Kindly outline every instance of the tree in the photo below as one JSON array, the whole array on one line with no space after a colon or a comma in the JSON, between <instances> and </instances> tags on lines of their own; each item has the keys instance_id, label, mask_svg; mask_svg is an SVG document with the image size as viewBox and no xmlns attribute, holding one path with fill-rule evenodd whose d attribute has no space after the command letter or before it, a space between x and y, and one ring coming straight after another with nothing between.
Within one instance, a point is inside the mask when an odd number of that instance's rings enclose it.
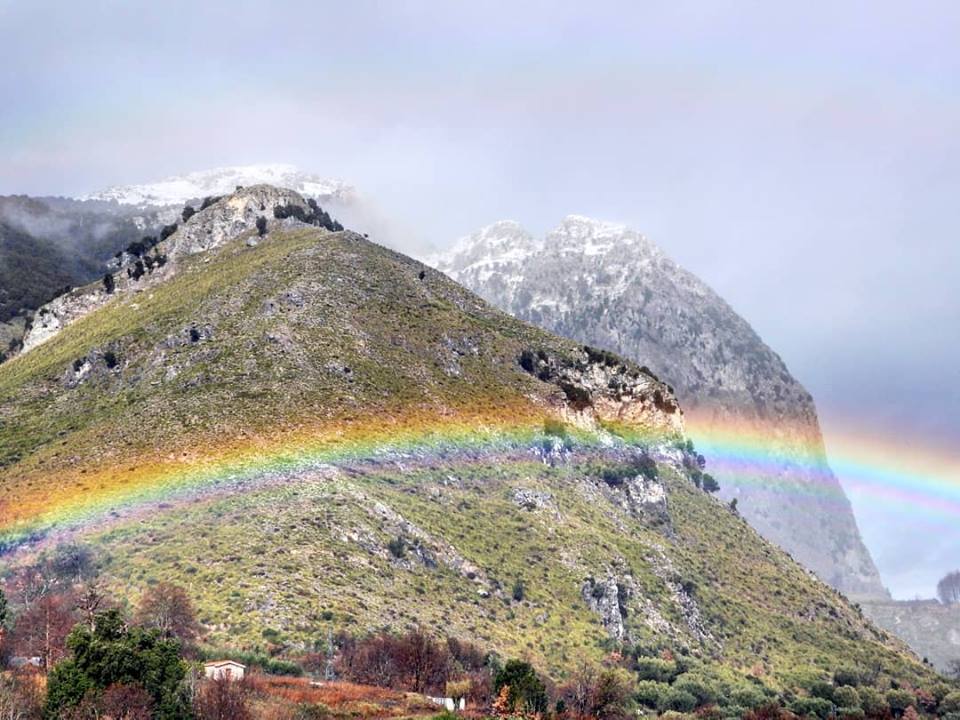
<instances>
[{"instance_id":1,"label":"tree","mask_svg":"<svg viewBox=\"0 0 960 720\"><path fill-rule=\"evenodd\" d=\"M600 720L625 720L633 716L630 705L633 690L631 681L624 671L608 668L600 672L590 694L590 715Z\"/></svg>"},{"instance_id":2,"label":"tree","mask_svg":"<svg viewBox=\"0 0 960 720\"><path fill-rule=\"evenodd\" d=\"M250 720L252 716L248 706L245 682L237 682L225 677L210 681L204 682L198 690L194 703L194 712L197 720Z\"/></svg>"},{"instance_id":3,"label":"tree","mask_svg":"<svg viewBox=\"0 0 960 720\"><path fill-rule=\"evenodd\" d=\"M712 475L704 473L701 479L701 485L703 490L709 493L714 493L720 490L720 485Z\"/></svg>"},{"instance_id":4,"label":"tree","mask_svg":"<svg viewBox=\"0 0 960 720\"><path fill-rule=\"evenodd\" d=\"M34 720L40 717L42 706L42 685L36 681L36 677L30 674L20 675L13 673L0 673L0 720Z\"/></svg>"},{"instance_id":5,"label":"tree","mask_svg":"<svg viewBox=\"0 0 960 720\"><path fill-rule=\"evenodd\" d=\"M174 720L188 715L188 707L182 686L187 667L180 657L180 642L162 637L158 630L128 626L117 609L96 615L93 631L83 623L75 626L66 641L70 656L55 666L48 676L48 693L45 711L46 717L61 717L68 709L79 706L90 693L104 691L115 685L139 685L151 699L155 708L153 716L165 720Z\"/></svg>"},{"instance_id":6,"label":"tree","mask_svg":"<svg viewBox=\"0 0 960 720\"><path fill-rule=\"evenodd\" d=\"M103 276L103 280L102 280L104 288L107 294L112 294L115 289L115 283L112 273L107 273Z\"/></svg>"},{"instance_id":7,"label":"tree","mask_svg":"<svg viewBox=\"0 0 960 720\"><path fill-rule=\"evenodd\" d=\"M937 594L943 604L952 604L960 602L960 571L953 571L944 576L937 584Z\"/></svg>"},{"instance_id":8,"label":"tree","mask_svg":"<svg viewBox=\"0 0 960 720\"><path fill-rule=\"evenodd\" d=\"M508 696L509 708L512 712L518 710L529 713L542 713L546 711L547 703L547 698L545 686L530 663L519 660L510 660L497 672L494 683L494 689L499 694L505 686L509 687Z\"/></svg>"},{"instance_id":9,"label":"tree","mask_svg":"<svg viewBox=\"0 0 960 720\"><path fill-rule=\"evenodd\" d=\"M52 667L66 655L67 637L76 620L72 599L69 595L47 594L28 606L18 617L13 634L13 645L18 655L41 657L42 666L48 669Z\"/></svg>"},{"instance_id":10,"label":"tree","mask_svg":"<svg viewBox=\"0 0 960 720\"><path fill-rule=\"evenodd\" d=\"M411 691L421 693L431 690L439 692L443 689L447 677L450 657L447 649L416 628L403 636L398 645L398 663L400 668L405 669L409 677L407 685Z\"/></svg>"},{"instance_id":11,"label":"tree","mask_svg":"<svg viewBox=\"0 0 960 720\"><path fill-rule=\"evenodd\" d=\"M888 705L897 718L904 714L908 707L912 706L915 702L914 694L910 691L905 689L891 689L886 693L885 698Z\"/></svg>"},{"instance_id":12,"label":"tree","mask_svg":"<svg viewBox=\"0 0 960 720\"><path fill-rule=\"evenodd\" d=\"M0 588L0 636L1 638L7 625L9 611L7 598L2 588Z\"/></svg>"},{"instance_id":13,"label":"tree","mask_svg":"<svg viewBox=\"0 0 960 720\"><path fill-rule=\"evenodd\" d=\"M89 547L72 543L68 544L64 543L56 547L50 562L52 570L58 578L70 583L81 583L95 574L94 557Z\"/></svg>"},{"instance_id":14,"label":"tree","mask_svg":"<svg viewBox=\"0 0 960 720\"><path fill-rule=\"evenodd\" d=\"M942 716L948 713L960 713L960 691L951 691L941 700L938 710Z\"/></svg>"},{"instance_id":15,"label":"tree","mask_svg":"<svg viewBox=\"0 0 960 720\"><path fill-rule=\"evenodd\" d=\"M153 699L142 686L133 684L115 684L108 687L104 692L98 704L101 716L117 720L149 720L153 717L154 703Z\"/></svg>"},{"instance_id":16,"label":"tree","mask_svg":"<svg viewBox=\"0 0 960 720\"><path fill-rule=\"evenodd\" d=\"M164 638L176 638L186 644L192 643L196 639L199 629L191 602L183 588L169 583L159 583L146 591L141 597L135 621L147 628L156 628Z\"/></svg>"},{"instance_id":17,"label":"tree","mask_svg":"<svg viewBox=\"0 0 960 720\"><path fill-rule=\"evenodd\" d=\"M182 221L185 223L194 215L196 214L196 210L190 205L186 205L183 210L181 214Z\"/></svg>"},{"instance_id":18,"label":"tree","mask_svg":"<svg viewBox=\"0 0 960 720\"><path fill-rule=\"evenodd\" d=\"M259 216L256 221L256 227L258 232L258 236L262 237L266 234L267 230L267 219L263 216Z\"/></svg>"}]
</instances>

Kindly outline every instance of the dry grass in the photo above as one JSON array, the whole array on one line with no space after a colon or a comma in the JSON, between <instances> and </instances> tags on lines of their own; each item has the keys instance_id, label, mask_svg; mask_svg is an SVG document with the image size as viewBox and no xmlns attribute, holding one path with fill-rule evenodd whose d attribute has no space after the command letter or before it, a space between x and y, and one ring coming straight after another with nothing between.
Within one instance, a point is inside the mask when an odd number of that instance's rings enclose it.
<instances>
[{"instance_id":1,"label":"dry grass","mask_svg":"<svg viewBox=\"0 0 960 720\"><path fill-rule=\"evenodd\" d=\"M272 705L274 712L292 706L322 706L333 716L377 718L414 717L436 715L440 708L419 695L346 682L319 682L302 678L256 674L249 677L249 685L262 710L267 711Z\"/></svg>"}]
</instances>

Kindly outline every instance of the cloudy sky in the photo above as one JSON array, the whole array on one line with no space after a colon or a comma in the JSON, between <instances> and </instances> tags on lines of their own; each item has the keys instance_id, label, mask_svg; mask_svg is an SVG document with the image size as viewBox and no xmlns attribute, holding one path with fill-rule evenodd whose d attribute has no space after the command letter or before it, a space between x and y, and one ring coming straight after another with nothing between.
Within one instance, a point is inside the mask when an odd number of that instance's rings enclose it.
<instances>
[{"instance_id":1,"label":"cloudy sky","mask_svg":"<svg viewBox=\"0 0 960 720\"><path fill-rule=\"evenodd\" d=\"M440 246L495 220L512 217L540 233L571 212L624 222L641 230L721 293L783 357L816 398L831 447L867 437L896 461L895 481L930 496L916 508L864 483L847 483L865 538L887 582L898 596L929 595L938 576L960 564L960 502L953 502L960 435L960 204L960 5L954 2L663 2L591 3L305 2L59 2L0 0L0 193L73 194L220 165L281 161L350 181L370 197L403 237Z\"/></svg>"}]
</instances>

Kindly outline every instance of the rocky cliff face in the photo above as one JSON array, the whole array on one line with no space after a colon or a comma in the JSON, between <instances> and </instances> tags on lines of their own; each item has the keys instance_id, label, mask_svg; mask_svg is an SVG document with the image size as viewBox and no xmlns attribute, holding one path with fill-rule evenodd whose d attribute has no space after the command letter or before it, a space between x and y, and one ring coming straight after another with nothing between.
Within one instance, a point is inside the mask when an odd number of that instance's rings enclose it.
<instances>
[{"instance_id":1,"label":"rocky cliff face","mask_svg":"<svg viewBox=\"0 0 960 720\"><path fill-rule=\"evenodd\" d=\"M829 583L853 597L887 597L874 564L862 542L848 501L828 466L812 398L747 323L699 279L678 266L641 235L624 227L572 215L544 238L536 239L515 222L499 222L461 241L450 252L431 260L436 267L509 313L563 335L617 352L643 363L676 388L692 438L703 448L726 497L738 499L740 511L764 536L778 543ZM750 468L725 466L726 443L739 435L755 442Z\"/></svg>"},{"instance_id":2,"label":"rocky cliff face","mask_svg":"<svg viewBox=\"0 0 960 720\"><path fill-rule=\"evenodd\" d=\"M296 217L311 219L320 208L293 191L265 185L257 185L238 190L226 197L217 200L179 224L170 225L164 230L170 234L153 244L149 243L119 253L109 267L113 284L97 283L76 289L56 298L39 309L23 339L23 352L28 351L49 340L66 326L90 313L116 297L141 291L176 274L181 259L197 253L214 249L245 231L255 228L259 220L265 229L295 225L303 222Z\"/></svg>"},{"instance_id":3,"label":"rocky cliff face","mask_svg":"<svg viewBox=\"0 0 960 720\"><path fill-rule=\"evenodd\" d=\"M960 605L954 604L945 605L934 599L924 600L880 602L863 602L863 613L878 626L902 639L919 657L927 659L940 673L952 670L950 663L960 661Z\"/></svg>"}]
</instances>

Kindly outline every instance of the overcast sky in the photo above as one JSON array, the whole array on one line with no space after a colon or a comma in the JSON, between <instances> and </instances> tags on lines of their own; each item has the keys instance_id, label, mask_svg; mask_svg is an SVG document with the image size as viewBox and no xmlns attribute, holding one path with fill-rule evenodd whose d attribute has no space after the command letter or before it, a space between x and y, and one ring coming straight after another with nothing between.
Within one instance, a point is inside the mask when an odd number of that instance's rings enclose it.
<instances>
[{"instance_id":1,"label":"overcast sky","mask_svg":"<svg viewBox=\"0 0 960 720\"><path fill-rule=\"evenodd\" d=\"M104 2L0 1L0 193L73 194L220 165L281 161L352 182L410 237L440 246L497 219L512 218L541 233L571 212L624 222L642 231L710 284L747 318L815 396L830 446L851 433L870 435L913 453L957 459L960 422L960 42L960 4L953 2L598 2L381 2ZM960 519L950 504L932 512L892 503L866 485L847 483L861 527L886 581L898 596L931 595L938 576L960 565Z\"/></svg>"}]
</instances>

